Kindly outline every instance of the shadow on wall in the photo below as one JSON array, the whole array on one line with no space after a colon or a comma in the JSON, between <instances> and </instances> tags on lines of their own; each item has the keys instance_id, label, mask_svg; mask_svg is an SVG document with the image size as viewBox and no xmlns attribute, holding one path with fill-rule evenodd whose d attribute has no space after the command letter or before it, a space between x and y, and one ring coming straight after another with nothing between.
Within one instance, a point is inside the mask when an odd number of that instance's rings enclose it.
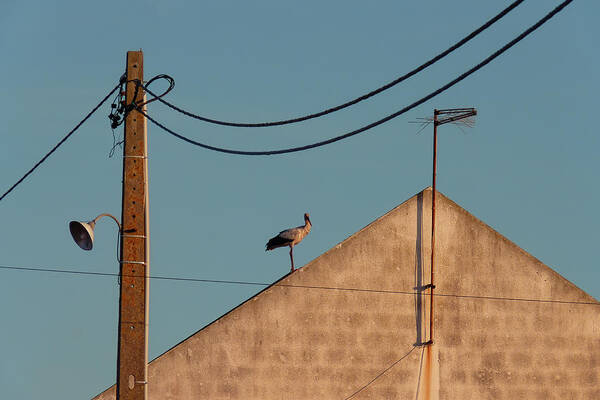
<instances>
[{"instance_id":1,"label":"shadow on wall","mask_svg":"<svg viewBox=\"0 0 600 400\"><path fill-rule=\"evenodd\" d=\"M423 324L424 316L423 312L424 308L423 295L423 291L427 289L423 285L422 240L423 208L423 191L417 195L417 219L415 260L415 312L416 334L416 339L415 346L423 345Z\"/></svg>"}]
</instances>

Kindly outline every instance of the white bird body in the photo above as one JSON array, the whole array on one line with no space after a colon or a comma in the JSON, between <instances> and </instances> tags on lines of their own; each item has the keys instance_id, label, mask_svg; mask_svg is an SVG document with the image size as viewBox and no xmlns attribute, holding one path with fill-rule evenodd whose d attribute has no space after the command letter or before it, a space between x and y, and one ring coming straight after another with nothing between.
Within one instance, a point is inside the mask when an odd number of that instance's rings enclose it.
<instances>
[{"instance_id":1,"label":"white bird body","mask_svg":"<svg viewBox=\"0 0 600 400\"><path fill-rule=\"evenodd\" d=\"M284 239L291 242L289 245L293 246L297 244L310 232L311 226L310 224L306 225L300 226L288 229L280 232L276 237ZM280 245L276 247L281 247Z\"/></svg>"},{"instance_id":2,"label":"white bird body","mask_svg":"<svg viewBox=\"0 0 600 400\"><path fill-rule=\"evenodd\" d=\"M291 270L294 271L293 251L293 247L302 241L310 231L312 226L308 213L304 213L305 224L304 225L282 231L276 236L270 239L266 245L266 251L272 250L276 248L288 246L290 247Z\"/></svg>"}]
</instances>

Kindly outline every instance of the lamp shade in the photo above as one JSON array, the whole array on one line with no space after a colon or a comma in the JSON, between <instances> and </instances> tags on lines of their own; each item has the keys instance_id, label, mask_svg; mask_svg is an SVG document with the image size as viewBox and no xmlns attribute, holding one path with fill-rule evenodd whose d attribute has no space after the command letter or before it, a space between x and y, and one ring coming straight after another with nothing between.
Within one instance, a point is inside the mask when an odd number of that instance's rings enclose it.
<instances>
[{"instance_id":1,"label":"lamp shade","mask_svg":"<svg viewBox=\"0 0 600 400\"><path fill-rule=\"evenodd\" d=\"M69 224L69 228L72 236L75 241L80 248L84 250L91 250L93 246L94 234L95 221L84 222L78 221L71 221Z\"/></svg>"}]
</instances>

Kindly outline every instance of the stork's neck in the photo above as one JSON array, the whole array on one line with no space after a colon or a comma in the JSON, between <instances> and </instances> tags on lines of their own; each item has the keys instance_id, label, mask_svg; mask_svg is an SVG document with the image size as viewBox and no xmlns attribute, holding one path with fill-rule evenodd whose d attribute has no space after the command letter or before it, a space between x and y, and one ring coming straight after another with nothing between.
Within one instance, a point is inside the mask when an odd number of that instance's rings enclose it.
<instances>
[{"instance_id":1,"label":"stork's neck","mask_svg":"<svg viewBox=\"0 0 600 400\"><path fill-rule=\"evenodd\" d=\"M310 232L312 226L309 220L305 220L304 230L308 233L309 232Z\"/></svg>"}]
</instances>

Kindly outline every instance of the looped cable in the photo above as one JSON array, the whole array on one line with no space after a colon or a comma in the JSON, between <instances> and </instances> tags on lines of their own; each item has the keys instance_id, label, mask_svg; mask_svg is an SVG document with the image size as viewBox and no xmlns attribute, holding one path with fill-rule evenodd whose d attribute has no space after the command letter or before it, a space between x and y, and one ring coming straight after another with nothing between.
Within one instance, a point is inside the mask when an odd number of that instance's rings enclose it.
<instances>
[{"instance_id":1,"label":"looped cable","mask_svg":"<svg viewBox=\"0 0 600 400\"><path fill-rule=\"evenodd\" d=\"M140 108L150 103L160 99L164 96L168 94L174 88L175 84L174 78L166 74L159 74L151 79L144 85L141 81L137 79L132 81L136 84L136 94L135 99L137 96L137 91L141 88L147 93L155 97L142 103L140 103L133 105L132 103L132 108ZM147 89L151 84L160 79L164 79L169 82L169 86L161 95L157 95Z\"/></svg>"},{"instance_id":2,"label":"looped cable","mask_svg":"<svg viewBox=\"0 0 600 400\"><path fill-rule=\"evenodd\" d=\"M173 78L165 74L160 74L152 78L145 84L141 81L139 79L127 80L125 73L119 80L120 87L119 92L112 105L111 106L112 110L108 118L111 120L111 127L113 130L122 124L129 113L133 110L139 107L140 108L150 103L159 99L169 93L175 87L175 82ZM160 79L164 79L169 82L169 86L161 95L155 95L147 90L148 86ZM129 105L125 103L125 93L124 88L126 84L131 82L135 84L135 90L132 101ZM144 102L135 102L138 96L140 88L144 91L150 93L154 98Z\"/></svg>"}]
</instances>

